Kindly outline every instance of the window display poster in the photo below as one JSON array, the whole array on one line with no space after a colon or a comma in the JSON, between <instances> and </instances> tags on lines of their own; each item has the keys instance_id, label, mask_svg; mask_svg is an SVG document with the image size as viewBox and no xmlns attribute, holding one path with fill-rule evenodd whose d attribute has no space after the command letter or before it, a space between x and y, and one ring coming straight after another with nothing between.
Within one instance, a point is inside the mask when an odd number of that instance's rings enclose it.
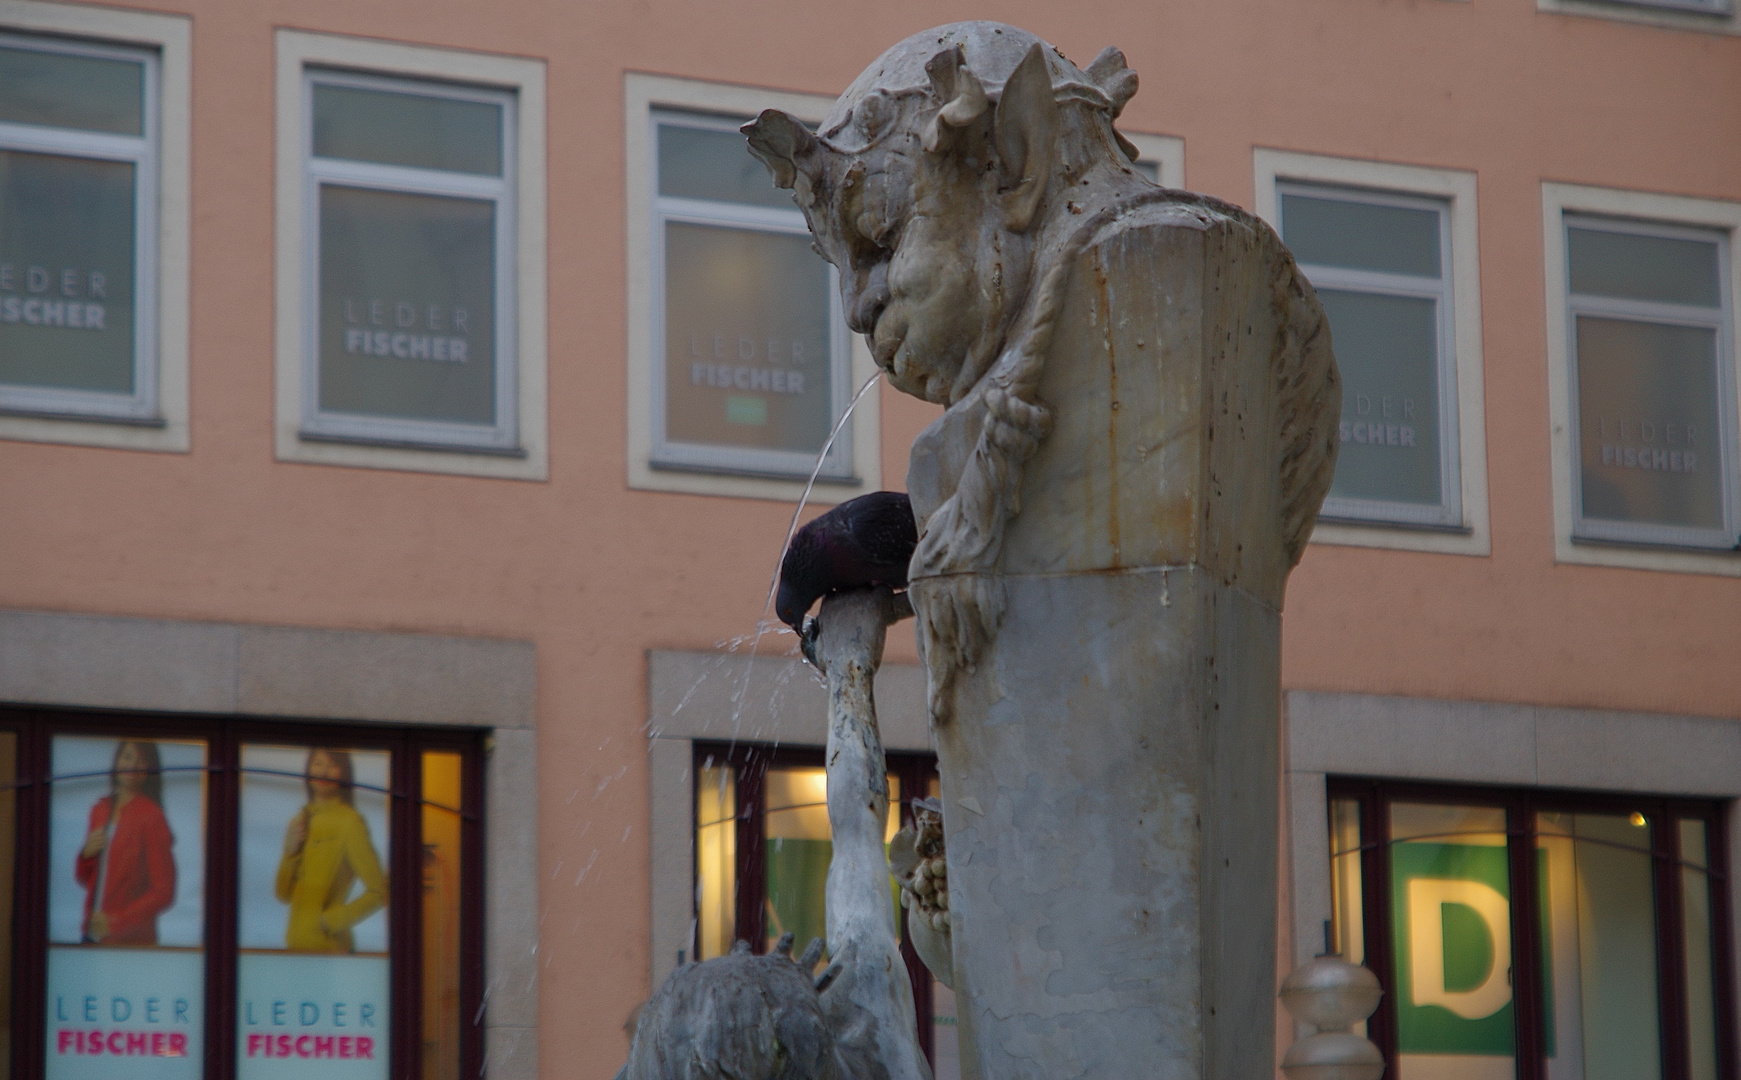
<instances>
[{"instance_id":1,"label":"window display poster","mask_svg":"<svg viewBox=\"0 0 1741 1080\"><path fill-rule=\"evenodd\" d=\"M238 1077L242 1080L306 1077L313 1062L332 1080L370 1080L387 1075L389 984L387 945L389 753L329 747L245 745L241 748L240 859L238 890Z\"/></svg>"},{"instance_id":2,"label":"window display poster","mask_svg":"<svg viewBox=\"0 0 1741 1080\"><path fill-rule=\"evenodd\" d=\"M202 950L205 814L204 742L55 736L52 752L46 1074L52 1080L112 1080L119 1077L166 1080L198 1076L201 1072L204 956Z\"/></svg>"},{"instance_id":3,"label":"window display poster","mask_svg":"<svg viewBox=\"0 0 1741 1080\"><path fill-rule=\"evenodd\" d=\"M238 982L237 1080L304 1080L316 1066L323 1080L374 1080L388 1076L388 1034L389 970L386 955L329 955L253 952L239 956Z\"/></svg>"},{"instance_id":4,"label":"window display poster","mask_svg":"<svg viewBox=\"0 0 1741 1080\"><path fill-rule=\"evenodd\" d=\"M386 903L387 899L389 753L320 747L245 745L241 748L240 851L238 942L240 949L342 954L386 954L387 947Z\"/></svg>"}]
</instances>

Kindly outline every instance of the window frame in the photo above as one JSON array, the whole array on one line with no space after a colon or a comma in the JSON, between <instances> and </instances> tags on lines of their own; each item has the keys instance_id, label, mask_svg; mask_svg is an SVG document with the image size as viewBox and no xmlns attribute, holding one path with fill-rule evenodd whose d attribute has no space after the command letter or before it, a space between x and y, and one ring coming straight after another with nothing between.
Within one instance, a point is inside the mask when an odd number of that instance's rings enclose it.
<instances>
[{"instance_id":1,"label":"window frame","mask_svg":"<svg viewBox=\"0 0 1741 1080\"><path fill-rule=\"evenodd\" d=\"M541 481L548 478L545 115L545 65L544 61L285 29L276 30L276 226L275 455L279 461ZM477 425L370 417L362 423L307 423L313 402L310 371L315 343L310 340L318 274L314 234L318 229L318 182L312 179L312 82L332 79L398 91L513 102L504 115L503 197L513 220L497 222L497 424L480 440ZM441 178L428 193L476 195L480 187L470 175L346 161L339 169L348 177L396 180L390 190L410 190L396 181Z\"/></svg>"},{"instance_id":2,"label":"window frame","mask_svg":"<svg viewBox=\"0 0 1741 1080\"><path fill-rule=\"evenodd\" d=\"M9 124L9 132L27 137L7 145L86 157L139 161L135 189L135 393L127 395L60 389L13 387L0 394L0 439L164 452L187 452L190 447L188 404L188 360L191 83L191 20L183 16L24 0L8 2L0 30L10 42L52 51L146 61L143 134L123 136ZM114 155L128 141L145 144L138 158ZM107 153L89 153L106 143Z\"/></svg>"},{"instance_id":3,"label":"window frame","mask_svg":"<svg viewBox=\"0 0 1741 1080\"><path fill-rule=\"evenodd\" d=\"M129 394L67 388L0 384L0 409L13 412L119 422L152 423L157 420L157 303L156 260L160 61L154 50L0 32L0 45L46 53L143 63L141 135L135 136L0 122L0 149L132 164L134 168L134 327L132 348L134 392Z\"/></svg>"},{"instance_id":4,"label":"window frame","mask_svg":"<svg viewBox=\"0 0 1741 1080\"><path fill-rule=\"evenodd\" d=\"M1436 385L1439 402L1437 422L1441 501L1437 506L1327 495L1319 519L1346 523L1461 530L1463 525L1456 366L1455 298L1450 209L1445 199L1395 192L1280 179L1276 180L1276 228L1285 235L1284 197L1291 195L1352 204L1428 211L1434 214L1438 223L1440 277L1436 280L1398 273L1342 268L1299 262L1300 269L1316 288L1379 295L1435 301Z\"/></svg>"},{"instance_id":5,"label":"window frame","mask_svg":"<svg viewBox=\"0 0 1741 1080\"><path fill-rule=\"evenodd\" d=\"M654 217L651 248L653 293L652 356L653 399L651 469L693 471L804 482L816 466L815 455L798 451L734 448L673 441L666 432L667 410L659 406L667 400L666 327L667 296L665 266L666 226L673 223L744 230L807 238L810 234L802 212L795 204L789 210L666 195L660 192L659 128L667 126L736 133L738 126L754 116L735 117L657 106L649 110L649 143L652 148L651 199ZM838 270L827 265L831 415L838 418L863 382L854 378L851 335L841 306ZM858 484L854 471L853 424L842 425L817 476L817 483Z\"/></svg>"},{"instance_id":6,"label":"window frame","mask_svg":"<svg viewBox=\"0 0 1741 1080\"><path fill-rule=\"evenodd\" d=\"M462 1075L481 1076L484 1068L484 905L487 856L484 845L486 732L481 729L318 723L236 716L200 716L0 705L0 729L16 733L18 779L0 781L16 789L15 901L11 1063L14 1077L43 1075L45 1064L48 876L52 747L55 735L202 739L206 745L205 836L203 1078L230 1080L237 1074L237 894L240 752L243 743L311 746L327 743L390 752L388 891L389 989L388 1076L419 1073L422 1011L421 874L407 872L419 852L421 794L422 752L459 752L462 764L461 857L471 869L462 876L459 947L461 1039L458 1065Z\"/></svg>"},{"instance_id":7,"label":"window frame","mask_svg":"<svg viewBox=\"0 0 1741 1080\"><path fill-rule=\"evenodd\" d=\"M1741 1071L1736 1048L1736 1002L1727 805L1721 799L1436 783L1331 774L1325 779L1323 812L1328 820L1335 801L1352 800L1358 804L1364 965L1374 971L1387 992L1367 1024L1368 1035L1390 1063L1397 1062L1396 981L1390 908L1389 805L1398 801L1493 807L1505 809L1509 878L1516 1080L1545 1080L1540 1011L1546 998L1539 957L1540 895L1536 870L1536 814L1543 811L1606 813L1643 810L1661 822L1693 817L1705 821L1712 946L1713 989L1718 1080L1733 1080ZM1651 847L1662 1080L1686 1080L1687 1027L1681 916L1682 903L1678 828L1653 826Z\"/></svg>"},{"instance_id":8,"label":"window frame","mask_svg":"<svg viewBox=\"0 0 1741 1080\"><path fill-rule=\"evenodd\" d=\"M1731 273L1729 234L1723 231L1566 212L1560 215L1568 249L1571 229L1716 243L1719 307L1712 308L1573 293L1570 284L1570 261L1568 256L1565 310L1567 344L1568 396L1571 478L1574 513L1572 542L1601 542L1725 551L1735 549L1741 529L1741 486L1737 482L1737 446L1741 441L1741 425L1737 425L1734 314L1726 286ZM1718 402L1718 464L1724 527L1712 530L1648 523L1626 523L1585 517L1582 507L1582 443L1576 320L1581 315L1712 330L1714 336Z\"/></svg>"},{"instance_id":9,"label":"window frame","mask_svg":"<svg viewBox=\"0 0 1741 1080\"><path fill-rule=\"evenodd\" d=\"M1449 308L1440 312L1441 490L1445 499L1436 520L1405 520L1393 513L1396 503L1337 506L1354 500L1329 500L1330 511L1315 526L1311 542L1482 557L1491 554L1487 461L1477 182L1472 171L1317 155L1258 147L1253 152L1257 215L1281 232L1280 193L1290 187L1375 202L1393 200L1413 208L1430 204L1441 212L1441 283ZM1382 507L1382 516L1369 513Z\"/></svg>"},{"instance_id":10,"label":"window frame","mask_svg":"<svg viewBox=\"0 0 1741 1080\"><path fill-rule=\"evenodd\" d=\"M1741 373L1736 370L1738 360L1736 312L1741 310L1741 285L1731 263L1737 233L1741 231L1741 203L1703 198L1548 182L1541 184L1551 460L1553 487L1555 562L1741 577L1741 552L1728 548L1672 546L1659 540L1594 537L1580 534L1581 490L1577 459L1575 362L1567 240L1567 218L1655 230L1690 229L1700 240L1726 235L1721 292L1728 323L1726 332L1719 332L1719 362L1727 355L1726 370L1719 370L1720 396L1719 413L1730 426L1721 443L1726 469L1725 520L1741 528Z\"/></svg>"},{"instance_id":11,"label":"window frame","mask_svg":"<svg viewBox=\"0 0 1741 1080\"><path fill-rule=\"evenodd\" d=\"M691 802L687 823L693 839L700 826L698 812L703 796L702 775L705 767L727 766L735 770L736 820L734 902L736 938L750 943L753 952L764 952L766 938L764 915L766 907L764 778L769 770L782 767L825 768L826 750L816 747L696 740L691 743ZM930 972L916 952L906 931L907 908L899 910L900 952L906 964L914 998L919 1039L928 1060L934 1060L934 1013ZM938 772L935 755L909 751L885 750L885 771L898 777L901 785L900 818L903 827L912 824L911 801ZM699 948L700 935L699 884L701 845L695 842L691 867L697 886L690 890L692 909L688 955L701 959ZM801 952L809 943L794 942L795 951Z\"/></svg>"},{"instance_id":12,"label":"window frame","mask_svg":"<svg viewBox=\"0 0 1741 1080\"><path fill-rule=\"evenodd\" d=\"M332 440L475 452L519 453L516 382L515 225L515 94L503 90L305 65L303 71L305 262L303 409L299 436L306 440ZM496 213L494 245L494 332L493 336L495 420L490 427L466 423L322 412L319 403L320 351L321 193L325 185L493 202ZM314 153L314 90L322 85L491 104L502 108L502 173L499 177L322 157Z\"/></svg>"},{"instance_id":13,"label":"window frame","mask_svg":"<svg viewBox=\"0 0 1741 1080\"><path fill-rule=\"evenodd\" d=\"M688 114L742 122L766 108L779 108L809 123L819 123L833 104L832 97L629 72L624 75L624 109L627 344L627 482L630 489L793 501L804 495L812 457L798 474L766 475L736 469L711 471L704 464L673 466L656 463L656 414L663 412L663 398L656 395L656 380L663 380L660 346L663 334L662 231L657 225L657 149L654 113ZM819 476L808 502L825 507L882 486L880 399L885 389L880 385L860 398L841 434L850 441L850 477ZM850 376L842 387L848 400L878 369L860 335L847 333ZM831 308L838 306L838 289L832 289Z\"/></svg>"}]
</instances>

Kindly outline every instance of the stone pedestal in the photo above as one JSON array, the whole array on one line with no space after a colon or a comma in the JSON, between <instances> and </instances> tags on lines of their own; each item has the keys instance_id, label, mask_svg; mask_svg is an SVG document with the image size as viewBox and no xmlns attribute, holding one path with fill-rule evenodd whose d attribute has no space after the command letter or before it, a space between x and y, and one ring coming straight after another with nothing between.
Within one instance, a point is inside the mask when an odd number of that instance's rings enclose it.
<instances>
[{"instance_id":1,"label":"stone pedestal","mask_svg":"<svg viewBox=\"0 0 1741 1080\"><path fill-rule=\"evenodd\" d=\"M937 728L947 841L955 979L966 1075L991 1078L1246 1080L1273 1072L1275 967L1280 609L1284 584L1300 543L1290 373L1314 343L1318 308L1273 232L1232 208L1182 195L1131 209L1104 226L1077 258L1037 392L1055 423L1022 473L1020 500L987 583L1002 590L1004 617L984 656L955 683L948 719ZM954 407L916 442L908 486L922 524L954 489L984 416L970 398Z\"/></svg>"}]
</instances>

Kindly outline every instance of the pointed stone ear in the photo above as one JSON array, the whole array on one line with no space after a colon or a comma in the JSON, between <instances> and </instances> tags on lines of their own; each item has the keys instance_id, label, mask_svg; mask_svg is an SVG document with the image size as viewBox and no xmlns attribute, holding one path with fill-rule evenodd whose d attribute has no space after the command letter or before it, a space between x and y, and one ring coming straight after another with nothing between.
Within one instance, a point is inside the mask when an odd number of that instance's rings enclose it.
<instances>
[{"instance_id":1,"label":"pointed stone ear","mask_svg":"<svg viewBox=\"0 0 1741 1080\"><path fill-rule=\"evenodd\" d=\"M755 119L739 129L748 139L750 152L769 168L776 188L794 189L801 173L812 182L820 173L820 143L802 122L780 110L765 110Z\"/></svg>"},{"instance_id":2,"label":"pointed stone ear","mask_svg":"<svg viewBox=\"0 0 1741 1080\"><path fill-rule=\"evenodd\" d=\"M1060 119L1048 67L1040 44L1034 44L1009 78L995 110L994 137L1006 188L1014 188L1006 197L1006 224L1013 232L1024 232L1030 227L1048 186L1059 137Z\"/></svg>"},{"instance_id":3,"label":"pointed stone ear","mask_svg":"<svg viewBox=\"0 0 1741 1080\"><path fill-rule=\"evenodd\" d=\"M934 56L926 65L933 97L944 104L926 125L922 138L923 149L932 153L944 152L953 147L955 133L971 124L989 109L990 103L982 83L966 66L964 51L959 44Z\"/></svg>"},{"instance_id":4,"label":"pointed stone ear","mask_svg":"<svg viewBox=\"0 0 1741 1080\"><path fill-rule=\"evenodd\" d=\"M1139 82L1137 74L1127 66L1125 57L1119 49L1109 46L1099 54L1086 70L1086 74L1107 96L1111 103L1111 115L1115 120L1121 113L1123 108L1138 90Z\"/></svg>"}]
</instances>

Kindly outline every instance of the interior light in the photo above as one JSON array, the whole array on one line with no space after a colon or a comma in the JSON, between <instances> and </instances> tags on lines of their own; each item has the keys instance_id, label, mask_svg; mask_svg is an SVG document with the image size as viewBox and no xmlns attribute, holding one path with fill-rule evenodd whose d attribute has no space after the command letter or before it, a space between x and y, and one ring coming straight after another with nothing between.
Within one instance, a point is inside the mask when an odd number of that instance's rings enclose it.
<instances>
[{"instance_id":1,"label":"interior light","mask_svg":"<svg viewBox=\"0 0 1741 1080\"><path fill-rule=\"evenodd\" d=\"M1629 819L1632 825L1636 827L1643 827L1647 825L1647 818L1640 812L1632 812Z\"/></svg>"}]
</instances>

